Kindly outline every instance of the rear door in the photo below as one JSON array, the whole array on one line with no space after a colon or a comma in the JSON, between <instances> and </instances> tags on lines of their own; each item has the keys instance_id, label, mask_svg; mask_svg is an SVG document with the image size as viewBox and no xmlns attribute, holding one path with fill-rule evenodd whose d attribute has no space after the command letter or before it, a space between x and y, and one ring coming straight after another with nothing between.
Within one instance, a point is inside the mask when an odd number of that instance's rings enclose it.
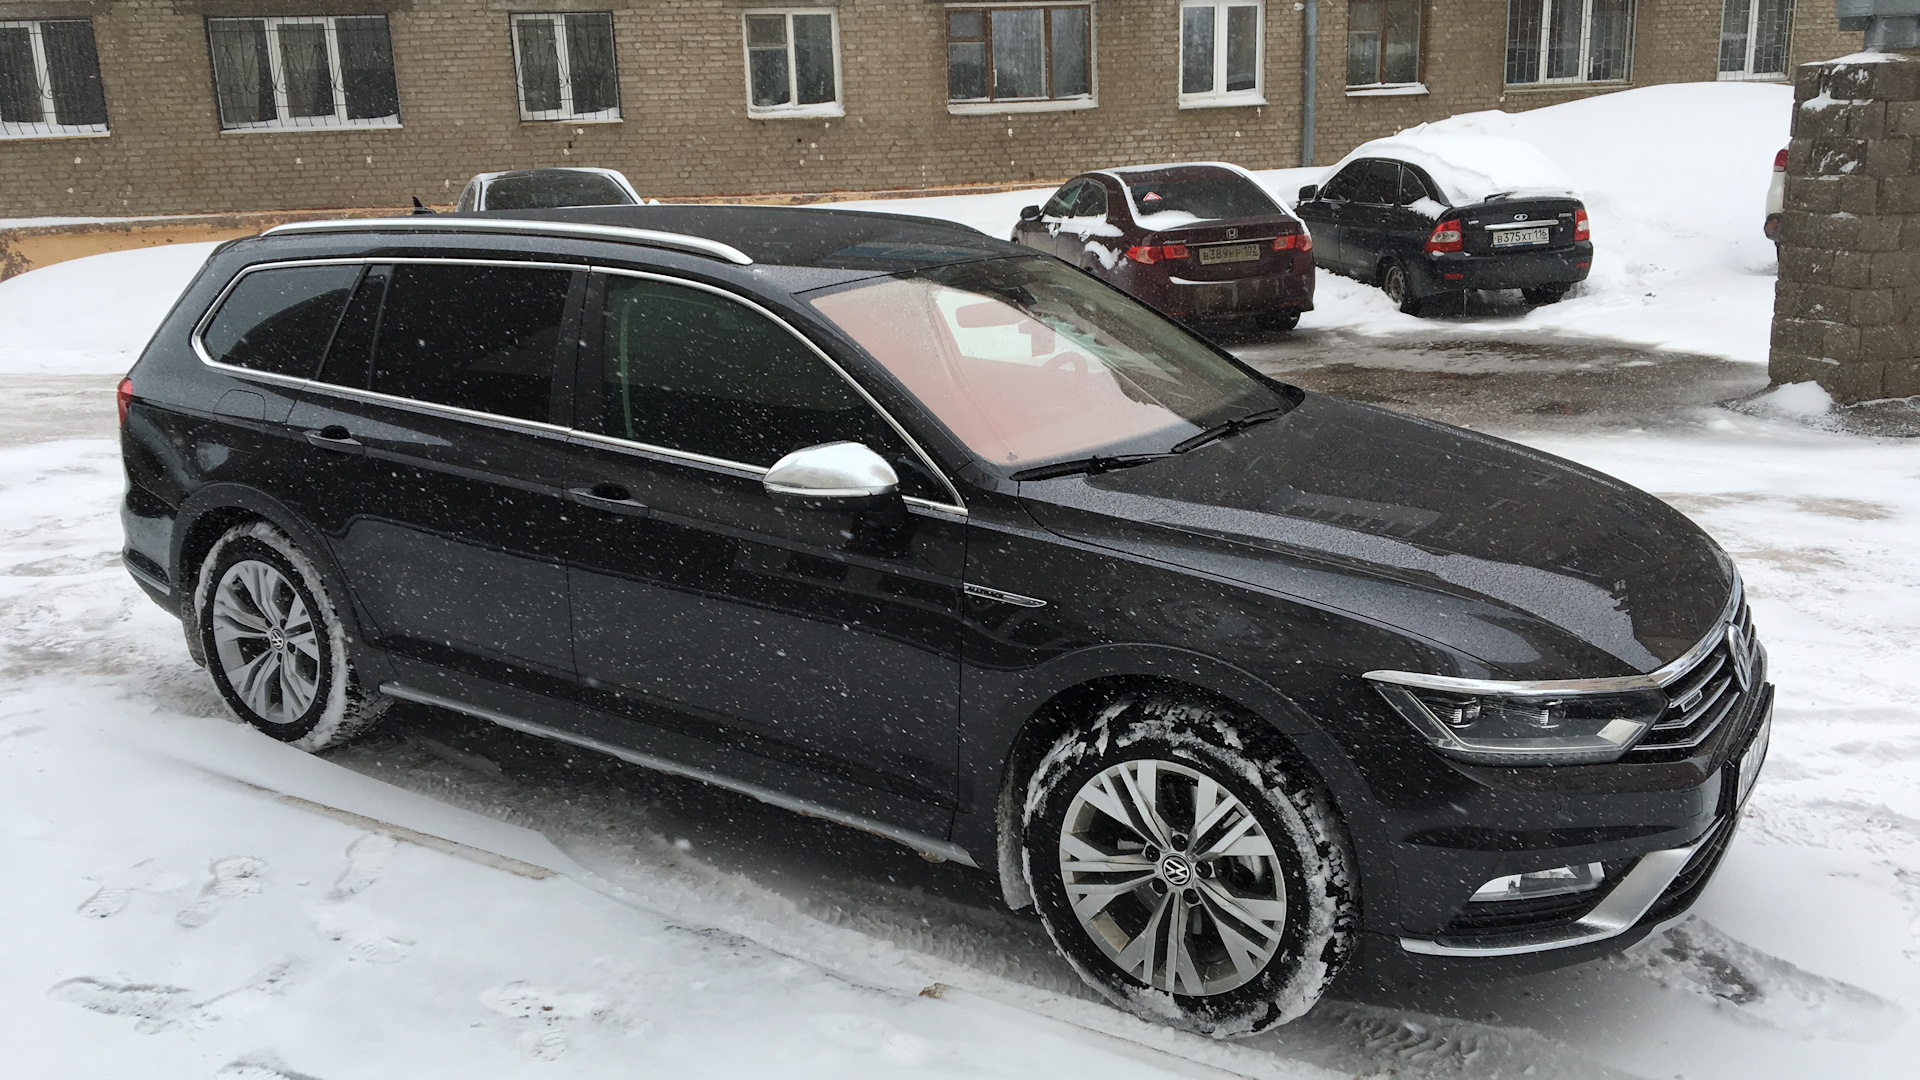
<instances>
[{"instance_id":1,"label":"rear door","mask_svg":"<svg viewBox=\"0 0 1920 1080\"><path fill-rule=\"evenodd\" d=\"M368 267L320 372L289 417L296 445L304 446L300 510L329 535L370 631L393 657L402 681L417 690L522 715L550 711L549 700L571 698L573 675L564 562L565 413L574 335L564 332L584 294L586 273L562 266L446 260L400 260Z\"/></svg>"},{"instance_id":2,"label":"rear door","mask_svg":"<svg viewBox=\"0 0 1920 1080\"><path fill-rule=\"evenodd\" d=\"M662 756L700 756L731 773L774 777L794 768L812 775L841 807L903 820L918 831L944 836L950 813L956 751L964 519L947 487L857 387L785 323L730 293L658 276L610 272L597 278L586 334L591 358L583 361L572 486L580 503L571 536L569 581L583 706L631 727L623 742L678 747ZM894 462L910 503L877 513L776 501L761 485L766 468L792 450L839 440L860 441Z\"/></svg>"}]
</instances>

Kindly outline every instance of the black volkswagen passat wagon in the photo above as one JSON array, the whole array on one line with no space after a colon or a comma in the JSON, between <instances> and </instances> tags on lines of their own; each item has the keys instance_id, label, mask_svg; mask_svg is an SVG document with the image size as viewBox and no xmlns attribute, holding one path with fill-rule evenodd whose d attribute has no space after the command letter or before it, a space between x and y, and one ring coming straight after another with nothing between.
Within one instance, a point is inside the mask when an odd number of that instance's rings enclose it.
<instances>
[{"instance_id":1,"label":"black volkswagen passat wagon","mask_svg":"<svg viewBox=\"0 0 1920 1080\"><path fill-rule=\"evenodd\" d=\"M219 249L121 386L128 568L150 596L183 618L188 645L237 714L271 736L314 750L347 739L396 699L438 706L734 789L996 873L1011 906L1034 905L1072 965L1123 1008L1215 1036L1248 1033L1300 1016L1342 970L1500 972L1566 964L1625 946L1689 909L1719 861L1764 754L1772 699L1733 565L1719 547L1670 507L1606 476L1493 438L1300 390L1265 377L1122 293L1048 256L941 222L825 210L657 206L299 224Z\"/></svg>"}]
</instances>

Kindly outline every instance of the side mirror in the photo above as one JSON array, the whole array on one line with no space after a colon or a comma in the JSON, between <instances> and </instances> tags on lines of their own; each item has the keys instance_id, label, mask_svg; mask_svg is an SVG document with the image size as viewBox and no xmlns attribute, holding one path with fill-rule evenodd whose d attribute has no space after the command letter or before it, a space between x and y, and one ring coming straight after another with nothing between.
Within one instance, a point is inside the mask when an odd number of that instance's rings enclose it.
<instances>
[{"instance_id":1,"label":"side mirror","mask_svg":"<svg viewBox=\"0 0 1920 1080\"><path fill-rule=\"evenodd\" d=\"M1039 220L1042 215L1041 207L1037 205L1029 205L1021 209L1019 213L1020 221L1031 222Z\"/></svg>"},{"instance_id":2,"label":"side mirror","mask_svg":"<svg viewBox=\"0 0 1920 1080\"><path fill-rule=\"evenodd\" d=\"M847 506L875 502L898 494L899 480L895 469L876 452L858 442L843 441L816 445L792 452L777 461L763 478L763 487L772 495L798 499L814 504Z\"/></svg>"},{"instance_id":3,"label":"side mirror","mask_svg":"<svg viewBox=\"0 0 1920 1080\"><path fill-rule=\"evenodd\" d=\"M1314 200L1318 196L1319 190L1319 185L1305 185L1298 190L1298 201L1303 202Z\"/></svg>"}]
</instances>

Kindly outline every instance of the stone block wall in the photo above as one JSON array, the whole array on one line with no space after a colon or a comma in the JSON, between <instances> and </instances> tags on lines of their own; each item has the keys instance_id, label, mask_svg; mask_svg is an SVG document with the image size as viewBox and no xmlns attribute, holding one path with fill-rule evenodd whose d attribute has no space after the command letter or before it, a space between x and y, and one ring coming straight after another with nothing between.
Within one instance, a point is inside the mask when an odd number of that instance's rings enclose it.
<instances>
[{"instance_id":1,"label":"stone block wall","mask_svg":"<svg viewBox=\"0 0 1920 1080\"><path fill-rule=\"evenodd\" d=\"M1889 54L1875 61L1803 65L1797 72L1793 138L1790 146L1769 374L1775 384L1816 381L1841 403L1920 395L1920 55Z\"/></svg>"}]
</instances>

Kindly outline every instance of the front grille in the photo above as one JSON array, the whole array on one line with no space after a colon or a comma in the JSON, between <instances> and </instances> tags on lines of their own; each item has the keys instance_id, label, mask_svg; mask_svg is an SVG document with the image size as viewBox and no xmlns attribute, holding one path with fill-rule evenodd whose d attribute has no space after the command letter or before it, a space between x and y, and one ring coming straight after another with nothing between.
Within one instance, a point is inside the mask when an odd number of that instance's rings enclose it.
<instances>
[{"instance_id":1,"label":"front grille","mask_svg":"<svg viewBox=\"0 0 1920 1080\"><path fill-rule=\"evenodd\" d=\"M1723 635L1717 645L1688 672L1668 687L1669 705L1660 719L1634 749L1636 753L1691 750L1709 738L1729 716L1734 715L1742 702L1743 694L1734 675L1734 661L1727 638ZM1743 601L1736 622L1749 641L1753 640L1750 608ZM1757 687L1761 672L1756 668L1754 674Z\"/></svg>"}]
</instances>

